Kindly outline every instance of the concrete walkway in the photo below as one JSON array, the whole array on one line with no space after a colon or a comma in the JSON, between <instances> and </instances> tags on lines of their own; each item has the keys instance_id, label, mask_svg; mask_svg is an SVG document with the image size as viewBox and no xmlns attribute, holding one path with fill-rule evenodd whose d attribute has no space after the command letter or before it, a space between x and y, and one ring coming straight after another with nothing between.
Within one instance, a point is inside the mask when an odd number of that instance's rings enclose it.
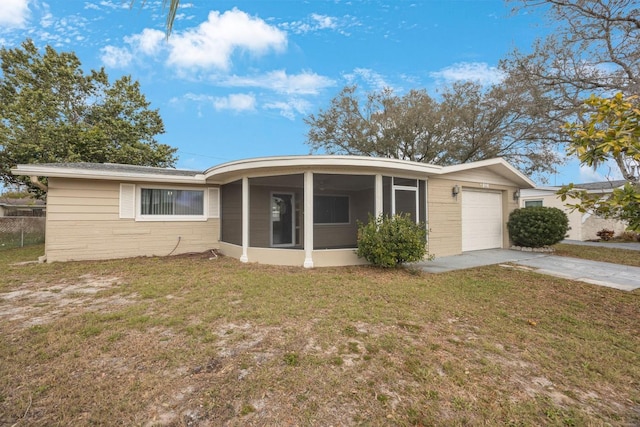
<instances>
[{"instance_id":1,"label":"concrete walkway","mask_svg":"<svg viewBox=\"0 0 640 427\"><path fill-rule=\"evenodd\" d=\"M413 265L428 273L439 273L487 265L508 263L529 268L536 272L562 278L629 291L640 289L640 267L633 267L610 263L592 261L574 258L557 256L544 253L523 252L505 249L492 249L486 250L467 252L461 255L438 258L433 261L421 262Z\"/></svg>"},{"instance_id":2,"label":"concrete walkway","mask_svg":"<svg viewBox=\"0 0 640 427\"><path fill-rule=\"evenodd\" d=\"M525 252L513 250L501 249L491 249L487 250L482 250L466 252L460 255L437 258L432 261L420 262L413 265L426 272L433 273L440 273L488 265L507 263L515 263L530 259L534 259L548 256L548 254L543 253Z\"/></svg>"}]
</instances>

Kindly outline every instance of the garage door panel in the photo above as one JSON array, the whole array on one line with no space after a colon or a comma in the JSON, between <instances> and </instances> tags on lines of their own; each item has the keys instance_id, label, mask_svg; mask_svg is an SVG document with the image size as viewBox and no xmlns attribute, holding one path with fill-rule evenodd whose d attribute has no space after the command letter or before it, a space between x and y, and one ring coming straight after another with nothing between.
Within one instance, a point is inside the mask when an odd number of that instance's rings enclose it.
<instances>
[{"instance_id":1,"label":"garage door panel","mask_svg":"<svg viewBox=\"0 0 640 427\"><path fill-rule=\"evenodd\" d=\"M467 251L496 248L502 248L502 237L503 228L502 211L502 192L467 190L462 190L462 251Z\"/></svg>"}]
</instances>

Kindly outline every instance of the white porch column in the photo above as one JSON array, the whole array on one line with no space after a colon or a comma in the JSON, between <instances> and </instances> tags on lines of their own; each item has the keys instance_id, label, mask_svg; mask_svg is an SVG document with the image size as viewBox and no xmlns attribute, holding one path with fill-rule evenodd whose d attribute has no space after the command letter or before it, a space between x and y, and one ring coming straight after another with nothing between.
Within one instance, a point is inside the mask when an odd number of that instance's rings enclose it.
<instances>
[{"instance_id":1,"label":"white porch column","mask_svg":"<svg viewBox=\"0 0 640 427\"><path fill-rule=\"evenodd\" d=\"M381 174L375 174L375 211L374 213L376 218L383 213L383 179Z\"/></svg>"},{"instance_id":2,"label":"white porch column","mask_svg":"<svg viewBox=\"0 0 640 427\"><path fill-rule=\"evenodd\" d=\"M248 262L249 230L249 182L248 177L242 177L242 254L240 258L240 261L245 263Z\"/></svg>"},{"instance_id":3,"label":"white porch column","mask_svg":"<svg viewBox=\"0 0 640 427\"><path fill-rule=\"evenodd\" d=\"M419 180L416 180L416 184L415 199L416 210L415 214L416 216L415 221L417 225L420 221L420 215L421 209L419 201L420 191L419 184Z\"/></svg>"},{"instance_id":4,"label":"white porch column","mask_svg":"<svg viewBox=\"0 0 640 427\"><path fill-rule=\"evenodd\" d=\"M310 171L305 171L304 176L304 247L305 253L304 268L313 268L313 248L314 244L313 239L313 208L314 210L313 201L313 173Z\"/></svg>"}]
</instances>

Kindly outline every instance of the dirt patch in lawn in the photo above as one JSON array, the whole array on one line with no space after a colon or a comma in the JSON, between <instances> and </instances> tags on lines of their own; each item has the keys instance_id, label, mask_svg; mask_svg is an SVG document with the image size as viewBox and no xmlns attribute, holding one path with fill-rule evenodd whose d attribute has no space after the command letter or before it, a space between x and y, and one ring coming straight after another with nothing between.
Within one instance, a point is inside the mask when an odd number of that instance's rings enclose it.
<instances>
[{"instance_id":1,"label":"dirt patch in lawn","mask_svg":"<svg viewBox=\"0 0 640 427\"><path fill-rule=\"evenodd\" d=\"M5 319L12 322L23 328L50 323L54 320L69 314L85 311L105 311L128 304L132 301L133 296L114 295L101 297L96 294L111 289L120 284L120 279L116 277L103 277L85 273L74 282L63 282L52 285L35 282L26 283L8 292L0 293L0 319Z\"/></svg>"}]
</instances>

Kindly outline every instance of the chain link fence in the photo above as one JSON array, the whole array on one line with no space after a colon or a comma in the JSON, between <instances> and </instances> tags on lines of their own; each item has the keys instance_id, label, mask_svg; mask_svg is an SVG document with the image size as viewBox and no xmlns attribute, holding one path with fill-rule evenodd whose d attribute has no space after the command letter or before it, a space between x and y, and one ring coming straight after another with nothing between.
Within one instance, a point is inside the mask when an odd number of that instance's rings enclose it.
<instances>
[{"instance_id":1,"label":"chain link fence","mask_svg":"<svg viewBox=\"0 0 640 427\"><path fill-rule=\"evenodd\" d=\"M44 243L45 239L45 227L46 217L0 217L0 250L27 246L37 244Z\"/></svg>"}]
</instances>

